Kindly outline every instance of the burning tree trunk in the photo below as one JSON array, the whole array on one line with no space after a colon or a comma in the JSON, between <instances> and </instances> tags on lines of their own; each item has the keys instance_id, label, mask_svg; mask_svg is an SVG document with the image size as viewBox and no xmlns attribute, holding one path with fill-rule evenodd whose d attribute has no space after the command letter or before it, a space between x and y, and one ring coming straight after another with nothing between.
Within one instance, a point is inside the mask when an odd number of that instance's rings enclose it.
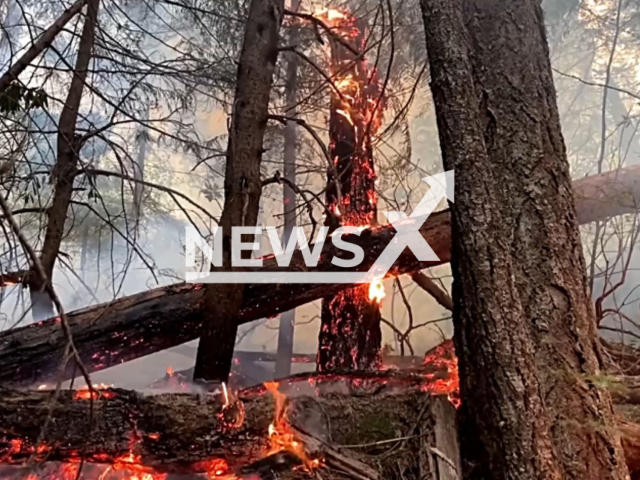
<instances>
[{"instance_id":1,"label":"burning tree trunk","mask_svg":"<svg viewBox=\"0 0 640 480\"><path fill-rule=\"evenodd\" d=\"M235 98L233 107L225 173L225 202L219 225L222 230L223 268L231 269L231 249L232 227L256 225L262 186L260 175L260 165L263 152L263 140L267 123L269 99L278 51L278 38L284 10L284 0L251 0L241 55L239 63ZM238 323L237 318L243 303L244 287L240 285L207 285L204 300L204 327L198 350L194 374L196 379L226 381L230 370Z\"/></svg>"},{"instance_id":2,"label":"burning tree trunk","mask_svg":"<svg viewBox=\"0 0 640 480\"><path fill-rule=\"evenodd\" d=\"M422 0L434 98L445 167L456 171L456 203L452 206L454 337L459 360L462 404L460 435L464 478L469 479L623 479L628 478L609 396L589 380L600 371L601 362L594 315L585 280L585 271L564 143L562 138L540 3L536 0L505 2L491 0Z\"/></svg>"},{"instance_id":3,"label":"burning tree trunk","mask_svg":"<svg viewBox=\"0 0 640 480\"><path fill-rule=\"evenodd\" d=\"M293 457L286 469L305 462L308 468L315 468L320 464L313 457L321 457L326 467L354 467L368 474L355 477L343 474L336 478L386 479L390 478L452 480L456 478L458 452L455 437L455 410L445 396L431 396L415 388L400 394L381 392L381 379L347 388L347 393L316 395L306 380L299 383L307 392L285 399L282 405L269 394L243 394L241 404L234 399L225 402L223 395L165 394L150 396L123 390L100 390L93 402L93 421L89 430L90 391L63 392L56 401L51 392L29 392L1 391L0 412L3 420L0 430L0 464L23 464L35 453L41 460L78 462L81 454L89 462L112 464L119 468L151 472L209 472L211 477L218 475L259 473L262 467L268 471L283 466L264 458L282 451ZM48 414L50 402L54 402L53 414L43 442L38 446L38 436ZM286 458L282 452L276 460Z\"/></svg>"},{"instance_id":4,"label":"burning tree trunk","mask_svg":"<svg viewBox=\"0 0 640 480\"><path fill-rule=\"evenodd\" d=\"M332 71L340 73L331 96L330 121L330 154L335 164L328 171L326 202L344 226L367 227L376 223L377 199L375 188L376 177L373 160L372 137L380 123L382 107L375 73L366 69L364 58L358 58L342 44L332 42ZM362 370L376 367L380 361L381 335L379 297L370 297L368 284L323 299L322 303L317 366L318 370L347 369ZM331 10L326 14L339 35L354 39L355 51L365 51L365 26L355 21L353 16Z\"/></svg>"}]
</instances>

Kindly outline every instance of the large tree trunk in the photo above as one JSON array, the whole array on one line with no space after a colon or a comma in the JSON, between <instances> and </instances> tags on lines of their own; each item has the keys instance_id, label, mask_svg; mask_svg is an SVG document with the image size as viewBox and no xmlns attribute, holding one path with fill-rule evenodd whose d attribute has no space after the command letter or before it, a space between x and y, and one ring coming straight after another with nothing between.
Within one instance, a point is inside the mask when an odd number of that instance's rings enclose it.
<instances>
[{"instance_id":1,"label":"large tree trunk","mask_svg":"<svg viewBox=\"0 0 640 480\"><path fill-rule=\"evenodd\" d=\"M94 45L94 37L99 7L99 0L87 0L87 10L73 75L66 100L59 121L58 130L56 163L52 172L52 177L54 192L51 205L47 211L47 224L40 258L46 279L42 279L39 275L30 275L29 282L32 304L32 315L35 320L42 320L54 315L53 303L44 289L44 281L52 282L53 271L64 235L64 229L73 190L73 184L81 145L76 136L76 125L80 104ZM68 12L61 19L72 16L73 11Z\"/></svg>"},{"instance_id":2,"label":"large tree trunk","mask_svg":"<svg viewBox=\"0 0 640 480\"><path fill-rule=\"evenodd\" d=\"M178 284L153 290L73 312L68 315L75 343L88 370L97 371L187 342L199 337L202 320L203 288L199 285ZM54 318L39 323L0 333L0 384L28 385L54 378L65 344L59 322ZM574 186L577 202L578 221L582 223L594 219L592 212L597 212L602 220L613 214L636 212L635 205L640 204L640 167L631 167L622 170L575 181ZM271 316L352 287L348 285L286 285L248 285L249 291L237 320L239 324ZM451 246L450 217L448 212L432 215L419 230L440 258L440 262L418 262L411 253L404 253L395 264L391 274L396 275L413 272L450 261ZM393 236L393 227L374 228L371 234L353 238L351 242L362 246L367 254L362 264L368 269ZM318 270L331 270L332 251L328 250L319 263ZM300 255L295 253L291 264L294 271L305 265ZM23 275L7 276L6 283L22 282ZM67 379L75 373L71 365L63 374ZM587 192L594 192L597 200L586 198Z\"/></svg>"},{"instance_id":3,"label":"large tree trunk","mask_svg":"<svg viewBox=\"0 0 640 480\"><path fill-rule=\"evenodd\" d=\"M609 395L595 387L589 380L600 371L599 347L594 315L587 289L585 271L565 149L561 132L540 4L538 0L503 2L495 0L465 0L462 8L460 0L422 0L435 104L445 167L456 173L456 199L452 207L454 336L459 361L462 405L460 435L464 479L628 479Z\"/></svg>"},{"instance_id":4,"label":"large tree trunk","mask_svg":"<svg viewBox=\"0 0 640 480\"><path fill-rule=\"evenodd\" d=\"M333 41L332 50L332 71L341 73L337 83L344 83L339 92L332 90L329 126L330 146L330 156L334 164L327 172L326 203L340 219L342 226L368 226L377 223L377 196L375 186L376 177L373 159L372 136L375 132L374 119L368 116L372 105L381 111L382 107L375 104L379 99L376 76L369 77L364 58L358 58L343 45ZM318 343L317 370L322 371L337 369L363 370L377 367L380 363L381 331L381 315L378 302L369 298L369 285L360 286L322 299L321 324ZM366 25L361 21L354 24L349 17L345 26L338 24L337 34L349 39L355 44L355 51L365 51Z\"/></svg>"},{"instance_id":5,"label":"large tree trunk","mask_svg":"<svg viewBox=\"0 0 640 480\"><path fill-rule=\"evenodd\" d=\"M229 139L225 176L225 202L219 225L222 229L223 269L231 269L231 249L232 227L256 225L262 185L260 173L264 134L267 125L269 100L278 51L278 38L284 11L284 0L251 0L239 65ZM224 284L220 285L209 285L205 288L204 311L204 326L196 360L194 375L196 379L208 381L226 381L230 370L238 323L237 318L243 303L245 289L243 285Z\"/></svg>"},{"instance_id":6,"label":"large tree trunk","mask_svg":"<svg viewBox=\"0 0 640 480\"><path fill-rule=\"evenodd\" d=\"M149 396L126 390L105 390L102 397L94 400L93 421L89 429L89 392L63 392L57 401L42 445L38 451L50 461L77 461L82 453L88 462L115 464L122 468L147 468L157 472L196 472L217 470L221 473L239 472L240 468L253 463L267 456L270 449L269 425L276 422L276 405L270 393L241 393L245 418L240 427L230 425L239 418L237 403L223 411L223 395L164 394ZM305 380L295 387L304 391L286 400L283 419L295 428L310 455L323 453L315 448L321 443L306 441L311 438L326 442L333 452L325 455L327 465L331 467L331 455L335 454L364 466L363 470L372 472L366 479L455 480L456 472L447 462L457 467L458 451L455 439L455 410L445 396L432 396L414 388L401 394L392 394L376 380L373 385L364 383L361 387L346 387L346 393L317 395ZM0 427L0 463L23 464L33 453L42 426L46 420L52 396L50 392L1 391L0 411L3 421ZM361 445L361 447L340 449L336 445ZM329 476L324 478L354 478L347 476ZM340 382L343 392L346 385Z\"/></svg>"}]
</instances>

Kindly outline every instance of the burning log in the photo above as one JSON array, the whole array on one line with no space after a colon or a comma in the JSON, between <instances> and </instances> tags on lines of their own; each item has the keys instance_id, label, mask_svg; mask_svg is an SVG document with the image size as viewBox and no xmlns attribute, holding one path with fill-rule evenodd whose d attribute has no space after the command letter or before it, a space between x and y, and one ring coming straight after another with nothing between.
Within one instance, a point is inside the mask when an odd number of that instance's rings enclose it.
<instances>
[{"instance_id":1,"label":"burning log","mask_svg":"<svg viewBox=\"0 0 640 480\"><path fill-rule=\"evenodd\" d=\"M0 414L3 421L0 427L0 465L23 465L33 454L38 461L63 461L77 465L82 455L88 463L111 464L115 469L141 473L180 473L207 472L209 477L247 475L264 469L289 468L305 463L295 452L310 459L310 468L324 467L343 472L338 478L357 478L456 479L458 458L455 411L445 395L429 395L417 387L433 386L414 374L374 372L359 378L355 371L341 376L322 374L312 378L301 376L280 387L289 394L284 403L285 428L274 430L278 409L276 400L261 387L241 392L243 419L241 426L230 426L238 417L232 410L223 415L225 405L236 405L221 395L166 394L147 396L126 390L64 391L56 401L52 392L0 390ZM640 423L634 405L616 404L626 459L634 479L640 478ZM54 406L44 442L36 445L52 401ZM92 395L94 399L91 427L88 422ZM279 478L291 478L285 473Z\"/></svg>"},{"instance_id":2,"label":"burning log","mask_svg":"<svg viewBox=\"0 0 640 480\"><path fill-rule=\"evenodd\" d=\"M204 294L200 285L178 284L153 290L67 314L79 353L89 371L97 371L172 347L198 338L202 320L201 306ZM0 384L28 385L49 380L55 377L65 342L57 319L53 318L42 322L0 333ZM622 213L634 213L640 194L640 165L576 181L574 186L579 222L584 223L594 220L594 212L602 219ZM248 285L245 304L237 320L242 323L273 316L293 308L347 289L349 285ZM440 258L440 262L418 262L411 253L405 252L394 265L391 275L410 273L449 261L451 244L449 212L431 215L419 231ZM345 239L363 247L366 253L363 269L368 269L394 235L394 229L388 225ZM316 270L336 270L329 262L335 250L330 243ZM609 208L595 208L591 198L586 203L585 196L590 192L601 192L597 195ZM292 270L305 268L302 256L297 252L293 257L291 265ZM62 375L68 379L76 373L71 365ZM601 196L605 189L609 194Z\"/></svg>"},{"instance_id":3,"label":"burning log","mask_svg":"<svg viewBox=\"0 0 640 480\"><path fill-rule=\"evenodd\" d=\"M86 462L105 463L135 471L154 472L209 472L211 477L227 474L232 476L251 473L274 461L273 456L287 451L308 469L323 467L339 473L335 478L357 478L456 479L458 450L455 438L455 410L445 396L429 395L416 389L393 393L378 379L371 383L364 381L350 385L332 382L330 389L338 389L342 392L317 395L307 381L296 383L297 393L290 392L279 410L279 399L263 392L247 391L240 396L244 406L243 424L231 426L220 417L225 403L222 395L165 394L150 396L123 390L104 390L94 394L92 422L89 428L89 391L64 391L56 401L52 392L1 391L0 463L21 465L34 454L38 460L77 462L83 457ZM46 419L51 401L54 406L44 442L37 445L40 430Z\"/></svg>"},{"instance_id":4,"label":"burning log","mask_svg":"<svg viewBox=\"0 0 640 480\"><path fill-rule=\"evenodd\" d=\"M179 284L153 290L68 314L69 323L74 337L74 342L88 371L96 371L185 343L198 337L202 322L203 288L199 285ZM57 318L0 333L0 384L26 386L44 382L56 377L59 363L64 351L65 341ZM246 285L245 304L238 317L240 324L271 316L343 290L349 285L311 285L301 284L261 285ZM449 261L449 214L444 212L431 216L421 229L422 234L441 258L440 262L420 263L410 252L401 255L390 274L397 275ZM363 271L368 269L393 237L395 232L392 227L383 227L360 234L344 236L345 240L361 246L368 255L360 266ZM320 261L314 270L327 271L338 269L330 263L333 255L344 256L345 252L338 250L331 244L327 244ZM292 269L306 268L301 253L295 252L291 264ZM62 375L71 379L76 373L71 363ZM267 269L277 263L272 259L264 262Z\"/></svg>"}]
</instances>

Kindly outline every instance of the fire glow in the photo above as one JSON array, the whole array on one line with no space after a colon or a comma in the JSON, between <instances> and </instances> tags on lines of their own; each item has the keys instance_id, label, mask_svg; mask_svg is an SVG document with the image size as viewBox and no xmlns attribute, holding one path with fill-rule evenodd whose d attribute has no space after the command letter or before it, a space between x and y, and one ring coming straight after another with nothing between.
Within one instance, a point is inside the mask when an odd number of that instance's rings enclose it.
<instances>
[{"instance_id":1,"label":"fire glow","mask_svg":"<svg viewBox=\"0 0 640 480\"><path fill-rule=\"evenodd\" d=\"M374 166L372 140L382 123L384 104L376 69L368 67L365 60L353 53L366 51L366 27L347 11L334 9L322 9L314 14L331 28L333 34L338 36L352 47L353 51L334 40L331 49L331 75L332 81L330 132L331 141L330 148L335 170L329 172L327 203L329 208L339 217L342 225L368 228L377 222L377 211L376 174ZM368 300L371 305L378 307L385 296L384 287L381 280L372 283L367 287L358 288L356 298L339 295L331 301L331 310L338 319L348 299L364 306ZM349 188L336 188L332 184L343 183Z\"/></svg>"},{"instance_id":2,"label":"fire glow","mask_svg":"<svg viewBox=\"0 0 640 480\"><path fill-rule=\"evenodd\" d=\"M303 443L296 439L294 431L286 419L285 410L286 395L279 391L277 382L267 382L264 387L273 395L276 403L274 421L268 426L268 434L270 442L270 448L266 455L269 456L284 451L289 452L299 458L305 469L310 470L318 468L322 463L320 459L316 458L310 458L306 451Z\"/></svg>"},{"instance_id":3,"label":"fire glow","mask_svg":"<svg viewBox=\"0 0 640 480\"><path fill-rule=\"evenodd\" d=\"M216 415L223 429L236 430L240 428L244 423L245 413L244 405L241 400L235 397L228 389L226 383L222 382L222 393L224 402L220 412Z\"/></svg>"},{"instance_id":4,"label":"fire glow","mask_svg":"<svg viewBox=\"0 0 640 480\"><path fill-rule=\"evenodd\" d=\"M432 394L440 394L447 395L451 402L456 408L460 406L458 360L455 354L453 342L449 340L438 346L426 355L424 361L425 367L432 368L437 371L446 370L446 375L442 378L440 377L436 378L436 373L427 373L426 377L433 381L424 386L424 390Z\"/></svg>"},{"instance_id":5,"label":"fire glow","mask_svg":"<svg viewBox=\"0 0 640 480\"><path fill-rule=\"evenodd\" d=\"M369 300L378 304L380 304L382 300L386 295L382 279L381 279L374 282L369 285Z\"/></svg>"},{"instance_id":6,"label":"fire glow","mask_svg":"<svg viewBox=\"0 0 640 480\"><path fill-rule=\"evenodd\" d=\"M77 390L74 398L77 400L82 400L97 399L101 397L106 398L115 398L115 393L107 390L113 387L113 385L101 384L94 384L90 390L88 386L84 386Z\"/></svg>"}]
</instances>

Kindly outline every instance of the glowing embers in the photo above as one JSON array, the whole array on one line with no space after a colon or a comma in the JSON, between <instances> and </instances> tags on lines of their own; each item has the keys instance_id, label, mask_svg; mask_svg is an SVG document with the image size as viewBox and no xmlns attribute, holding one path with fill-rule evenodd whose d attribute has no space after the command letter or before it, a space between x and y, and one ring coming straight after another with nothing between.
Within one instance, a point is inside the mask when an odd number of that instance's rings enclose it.
<instances>
[{"instance_id":1,"label":"glowing embers","mask_svg":"<svg viewBox=\"0 0 640 480\"><path fill-rule=\"evenodd\" d=\"M112 389L113 385L101 384L94 384L90 390L88 386L83 386L76 391L74 397L75 400L82 400L97 399L99 398L108 399L116 397L116 393L107 389Z\"/></svg>"},{"instance_id":2,"label":"glowing embers","mask_svg":"<svg viewBox=\"0 0 640 480\"><path fill-rule=\"evenodd\" d=\"M115 458L110 466L106 468L102 474L98 478L101 480L119 479L126 480L166 480L166 474L161 474L157 473L152 469L145 466L141 456L134 453L132 449L130 451ZM133 449L134 445L132 441L130 448ZM104 460L108 460L106 457Z\"/></svg>"},{"instance_id":3,"label":"glowing embers","mask_svg":"<svg viewBox=\"0 0 640 480\"><path fill-rule=\"evenodd\" d=\"M455 354L453 342L450 340L444 342L429 352L425 356L424 363L425 367L432 371L426 373L427 378L431 379L432 382L424 386L422 390L435 394L446 394L451 402L456 408L460 406L459 378L458 367L458 360Z\"/></svg>"},{"instance_id":4,"label":"glowing embers","mask_svg":"<svg viewBox=\"0 0 640 480\"><path fill-rule=\"evenodd\" d=\"M208 479L221 479L229 480L237 478L232 472L226 460L222 458L216 458L196 463L193 467L197 471L205 471Z\"/></svg>"},{"instance_id":5,"label":"glowing embers","mask_svg":"<svg viewBox=\"0 0 640 480\"><path fill-rule=\"evenodd\" d=\"M224 403L221 410L217 415L217 417L223 429L233 430L238 429L242 426L245 416L245 411L243 402L230 392L223 381L222 386Z\"/></svg>"},{"instance_id":6,"label":"glowing embers","mask_svg":"<svg viewBox=\"0 0 640 480\"><path fill-rule=\"evenodd\" d=\"M115 386L112 384L108 384L101 383L97 384L93 384L90 389L87 385L78 388L74 393L74 400L105 399L110 399L116 397L116 392L111 390ZM55 390L55 385L42 384L37 387L37 391L47 392Z\"/></svg>"}]
</instances>

